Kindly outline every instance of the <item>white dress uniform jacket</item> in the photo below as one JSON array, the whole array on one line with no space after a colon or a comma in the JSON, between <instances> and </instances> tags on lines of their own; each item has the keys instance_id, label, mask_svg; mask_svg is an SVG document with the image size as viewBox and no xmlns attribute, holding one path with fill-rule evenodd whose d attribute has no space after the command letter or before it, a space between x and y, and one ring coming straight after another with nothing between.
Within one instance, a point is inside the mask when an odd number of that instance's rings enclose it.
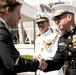
<instances>
[{"instance_id":1,"label":"white dress uniform jacket","mask_svg":"<svg viewBox=\"0 0 76 75\"><path fill-rule=\"evenodd\" d=\"M35 43L35 54L34 55L42 54L40 55L46 60L52 60L57 49L57 43L59 36L57 33L52 33L50 29L49 30L40 36L36 38ZM47 72L46 73L42 71L40 71L40 75L63 75L63 71L62 68L59 70ZM50 67L51 69L51 66Z\"/></svg>"}]
</instances>

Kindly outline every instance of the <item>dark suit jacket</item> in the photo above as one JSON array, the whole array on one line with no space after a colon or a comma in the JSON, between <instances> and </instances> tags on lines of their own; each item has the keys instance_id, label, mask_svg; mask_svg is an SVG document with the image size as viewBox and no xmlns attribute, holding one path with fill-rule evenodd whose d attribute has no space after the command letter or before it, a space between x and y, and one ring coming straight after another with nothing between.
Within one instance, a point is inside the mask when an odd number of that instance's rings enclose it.
<instances>
[{"instance_id":1,"label":"dark suit jacket","mask_svg":"<svg viewBox=\"0 0 76 75\"><path fill-rule=\"evenodd\" d=\"M39 61L36 59L29 60L21 58L19 53L15 47L13 43L12 37L10 31L6 28L4 23L1 21L0 22L0 75L16 75L16 73L30 71L36 71L37 70L39 65Z\"/></svg>"}]
</instances>

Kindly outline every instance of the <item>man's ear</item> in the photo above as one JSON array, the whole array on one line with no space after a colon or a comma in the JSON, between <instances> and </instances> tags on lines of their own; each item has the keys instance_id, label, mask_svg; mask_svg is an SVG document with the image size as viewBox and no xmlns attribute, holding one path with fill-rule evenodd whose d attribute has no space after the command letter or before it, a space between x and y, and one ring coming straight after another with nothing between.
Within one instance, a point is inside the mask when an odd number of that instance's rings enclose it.
<instances>
[{"instance_id":1,"label":"man's ear","mask_svg":"<svg viewBox=\"0 0 76 75\"><path fill-rule=\"evenodd\" d=\"M68 14L68 16L69 22L71 20L72 16L72 14Z\"/></svg>"},{"instance_id":2,"label":"man's ear","mask_svg":"<svg viewBox=\"0 0 76 75\"><path fill-rule=\"evenodd\" d=\"M9 14L10 12L10 8L8 7L7 6L5 10L6 14Z\"/></svg>"}]
</instances>

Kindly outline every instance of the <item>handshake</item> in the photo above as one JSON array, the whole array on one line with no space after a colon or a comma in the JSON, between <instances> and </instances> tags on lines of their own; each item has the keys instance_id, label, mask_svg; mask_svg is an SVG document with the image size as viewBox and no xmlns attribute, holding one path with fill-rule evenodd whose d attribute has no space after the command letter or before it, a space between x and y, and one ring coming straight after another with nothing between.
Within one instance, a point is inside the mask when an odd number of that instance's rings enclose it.
<instances>
[{"instance_id":1,"label":"handshake","mask_svg":"<svg viewBox=\"0 0 76 75\"><path fill-rule=\"evenodd\" d=\"M39 65L39 70L43 71L44 70L46 69L48 65L45 60L44 60L40 54L36 56L34 56L34 58L39 60L40 64Z\"/></svg>"}]
</instances>

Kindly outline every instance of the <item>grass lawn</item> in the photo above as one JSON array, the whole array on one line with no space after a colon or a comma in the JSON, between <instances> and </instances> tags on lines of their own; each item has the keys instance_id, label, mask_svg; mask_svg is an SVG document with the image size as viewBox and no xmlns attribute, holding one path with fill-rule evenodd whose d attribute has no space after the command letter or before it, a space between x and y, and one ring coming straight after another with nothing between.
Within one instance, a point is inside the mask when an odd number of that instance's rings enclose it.
<instances>
[{"instance_id":1,"label":"grass lawn","mask_svg":"<svg viewBox=\"0 0 76 75\"><path fill-rule=\"evenodd\" d=\"M31 55L21 55L22 58L31 59L34 57Z\"/></svg>"}]
</instances>

